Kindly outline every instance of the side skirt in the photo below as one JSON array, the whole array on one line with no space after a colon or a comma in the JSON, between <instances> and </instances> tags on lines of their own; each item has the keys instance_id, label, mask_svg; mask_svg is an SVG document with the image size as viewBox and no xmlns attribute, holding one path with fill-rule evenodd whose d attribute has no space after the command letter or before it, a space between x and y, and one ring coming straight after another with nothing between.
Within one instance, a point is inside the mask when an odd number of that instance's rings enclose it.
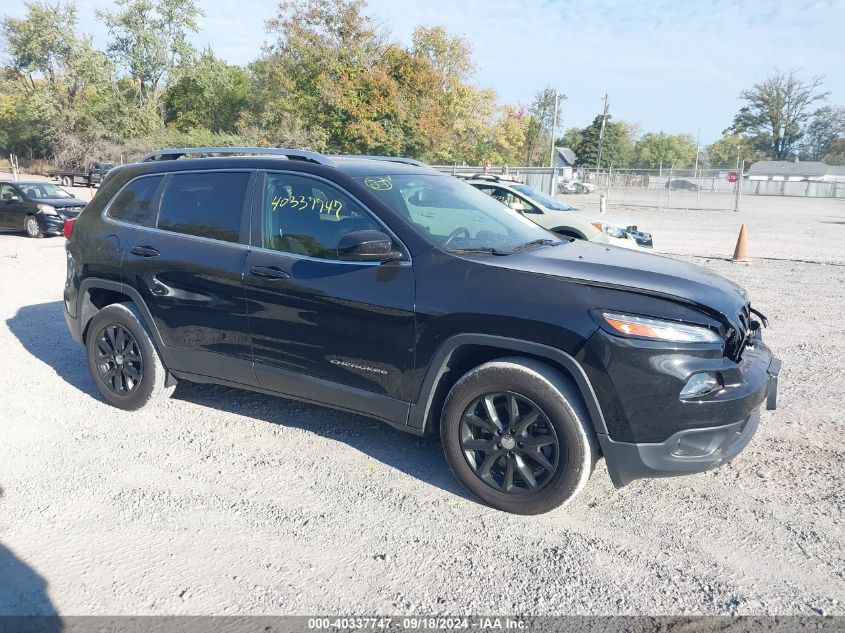
<instances>
[{"instance_id":1,"label":"side skirt","mask_svg":"<svg viewBox=\"0 0 845 633\"><path fill-rule=\"evenodd\" d=\"M268 372L279 378L283 377L286 385L284 389L274 389L251 384L247 384L201 374L175 370L170 371L178 379L199 383L224 385L259 393L296 400L368 417L384 422L397 429L419 436L423 435L422 430L406 425L410 404L399 400L309 376L273 368L256 366L257 374L266 376Z\"/></svg>"}]
</instances>

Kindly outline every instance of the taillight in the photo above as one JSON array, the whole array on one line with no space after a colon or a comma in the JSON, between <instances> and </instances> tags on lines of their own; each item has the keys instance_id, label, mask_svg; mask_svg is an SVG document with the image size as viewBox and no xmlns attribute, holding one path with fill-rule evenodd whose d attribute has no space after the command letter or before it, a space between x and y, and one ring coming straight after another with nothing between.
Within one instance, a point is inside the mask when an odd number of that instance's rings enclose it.
<instances>
[{"instance_id":1,"label":"taillight","mask_svg":"<svg viewBox=\"0 0 845 633\"><path fill-rule=\"evenodd\" d=\"M63 229L64 238L69 239L71 236L75 219L69 219L65 221Z\"/></svg>"}]
</instances>

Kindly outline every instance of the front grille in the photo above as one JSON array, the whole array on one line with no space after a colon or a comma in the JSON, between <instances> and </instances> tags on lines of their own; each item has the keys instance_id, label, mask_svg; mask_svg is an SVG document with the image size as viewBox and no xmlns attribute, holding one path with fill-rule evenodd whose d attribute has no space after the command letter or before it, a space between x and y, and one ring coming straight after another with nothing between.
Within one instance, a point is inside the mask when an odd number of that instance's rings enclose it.
<instances>
[{"instance_id":1,"label":"front grille","mask_svg":"<svg viewBox=\"0 0 845 633\"><path fill-rule=\"evenodd\" d=\"M737 323L738 327L732 327L728 334L726 349L727 355L736 362L740 360L751 333L750 323L751 319L750 304L746 304L737 314Z\"/></svg>"},{"instance_id":2,"label":"front grille","mask_svg":"<svg viewBox=\"0 0 845 633\"><path fill-rule=\"evenodd\" d=\"M78 216L84 208L84 206L72 206L68 207L64 207L60 209L60 212L66 217L70 218L74 218Z\"/></svg>"}]
</instances>

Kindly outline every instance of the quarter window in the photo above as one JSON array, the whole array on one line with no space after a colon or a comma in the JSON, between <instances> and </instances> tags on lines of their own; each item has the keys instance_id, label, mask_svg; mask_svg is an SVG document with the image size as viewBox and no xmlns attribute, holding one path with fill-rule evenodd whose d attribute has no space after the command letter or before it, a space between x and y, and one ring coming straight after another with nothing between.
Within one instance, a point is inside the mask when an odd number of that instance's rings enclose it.
<instances>
[{"instance_id":1,"label":"quarter window","mask_svg":"<svg viewBox=\"0 0 845 633\"><path fill-rule=\"evenodd\" d=\"M171 177L162 196L158 218L157 227L164 230L231 242L238 242L246 190L250 175L246 172L178 173Z\"/></svg>"},{"instance_id":2,"label":"quarter window","mask_svg":"<svg viewBox=\"0 0 845 633\"><path fill-rule=\"evenodd\" d=\"M337 259L337 246L341 237L351 232L361 230L384 230L355 200L325 182L291 174L267 173L263 199L264 247L288 253L325 259Z\"/></svg>"},{"instance_id":3,"label":"quarter window","mask_svg":"<svg viewBox=\"0 0 845 633\"><path fill-rule=\"evenodd\" d=\"M155 224L154 210L152 204L157 190L163 178L159 176L140 178L133 181L124 187L111 203L108 212L109 217L134 224L150 227Z\"/></svg>"}]
</instances>

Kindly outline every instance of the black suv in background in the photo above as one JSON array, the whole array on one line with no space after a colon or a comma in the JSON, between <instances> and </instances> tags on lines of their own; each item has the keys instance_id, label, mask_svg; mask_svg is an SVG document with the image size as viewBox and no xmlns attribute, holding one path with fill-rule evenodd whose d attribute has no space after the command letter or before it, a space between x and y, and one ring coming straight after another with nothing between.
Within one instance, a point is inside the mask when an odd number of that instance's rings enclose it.
<instances>
[{"instance_id":1,"label":"black suv in background","mask_svg":"<svg viewBox=\"0 0 845 633\"><path fill-rule=\"evenodd\" d=\"M218 383L318 403L373 417L415 434L439 433L448 463L462 484L484 502L506 511L529 514L547 511L571 499L585 484L600 453L617 487L637 479L703 471L735 457L756 431L762 401L774 407L779 363L762 342L760 319L740 287L702 268L667 258L560 237L550 233L466 183L410 160L322 155L298 150L242 148L160 150L140 163L116 168L72 227L67 244L66 317L72 336L85 345L91 377L105 399L120 409L137 409L171 393L178 380ZM175 160L191 154L223 156Z\"/></svg>"},{"instance_id":2,"label":"black suv in background","mask_svg":"<svg viewBox=\"0 0 845 633\"><path fill-rule=\"evenodd\" d=\"M52 183L41 182L0 181L0 228L22 230L30 237L39 238L48 235L62 235L66 220L77 217L86 204L84 200L76 198L70 193Z\"/></svg>"}]
</instances>

